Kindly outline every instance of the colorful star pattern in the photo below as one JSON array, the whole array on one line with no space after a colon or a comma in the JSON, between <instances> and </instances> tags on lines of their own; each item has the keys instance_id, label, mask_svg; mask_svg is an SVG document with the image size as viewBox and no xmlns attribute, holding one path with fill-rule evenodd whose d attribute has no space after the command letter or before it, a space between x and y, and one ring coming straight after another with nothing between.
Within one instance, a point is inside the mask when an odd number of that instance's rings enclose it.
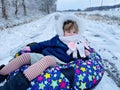
<instances>
[{"instance_id":1,"label":"colorful star pattern","mask_svg":"<svg viewBox=\"0 0 120 90\"><path fill-rule=\"evenodd\" d=\"M39 89L44 89L44 86L46 86L42 83L39 84Z\"/></svg>"},{"instance_id":2,"label":"colorful star pattern","mask_svg":"<svg viewBox=\"0 0 120 90\"><path fill-rule=\"evenodd\" d=\"M60 88L65 88L66 86L66 82L62 81L60 84Z\"/></svg>"},{"instance_id":3,"label":"colorful star pattern","mask_svg":"<svg viewBox=\"0 0 120 90\"><path fill-rule=\"evenodd\" d=\"M87 71L85 70L87 69L82 67L81 69L83 72Z\"/></svg>"},{"instance_id":4,"label":"colorful star pattern","mask_svg":"<svg viewBox=\"0 0 120 90\"><path fill-rule=\"evenodd\" d=\"M43 77L42 76L38 76L38 81L42 82L41 81L43 80Z\"/></svg>"},{"instance_id":5,"label":"colorful star pattern","mask_svg":"<svg viewBox=\"0 0 120 90\"><path fill-rule=\"evenodd\" d=\"M54 90L55 88L58 84L57 85L57 81L52 80L51 86L52 86Z\"/></svg>"},{"instance_id":6,"label":"colorful star pattern","mask_svg":"<svg viewBox=\"0 0 120 90\"><path fill-rule=\"evenodd\" d=\"M50 74L46 73L45 76L46 79L50 78Z\"/></svg>"},{"instance_id":7,"label":"colorful star pattern","mask_svg":"<svg viewBox=\"0 0 120 90\"><path fill-rule=\"evenodd\" d=\"M81 75L79 75L79 80L83 81L83 78L85 78Z\"/></svg>"},{"instance_id":8,"label":"colorful star pattern","mask_svg":"<svg viewBox=\"0 0 120 90\"><path fill-rule=\"evenodd\" d=\"M90 75L88 77L90 82L91 80L92 82L92 76Z\"/></svg>"},{"instance_id":9,"label":"colorful star pattern","mask_svg":"<svg viewBox=\"0 0 120 90\"><path fill-rule=\"evenodd\" d=\"M80 89L82 90L86 89L86 83L81 82Z\"/></svg>"},{"instance_id":10,"label":"colorful star pattern","mask_svg":"<svg viewBox=\"0 0 120 90\"><path fill-rule=\"evenodd\" d=\"M36 78L35 79L31 81L31 86L27 89L30 90L60 90L58 89L66 90L70 90L70 85L69 81L65 76L64 74L60 72L61 67L62 68L73 67L75 71L74 80L74 82L73 82L75 90L83 90L89 88L97 83L98 83L98 82L102 77L104 71L101 58L97 52L95 52L95 50L91 48L90 51L91 53L89 57L89 60L84 61L84 59L82 62L81 58L79 61L79 59L75 61L70 62L69 64L63 65L60 66L60 65L53 67L51 67L46 70ZM14 76L14 75L20 71L24 71L29 65L26 65L17 70L12 73L11 73L10 77Z\"/></svg>"}]
</instances>

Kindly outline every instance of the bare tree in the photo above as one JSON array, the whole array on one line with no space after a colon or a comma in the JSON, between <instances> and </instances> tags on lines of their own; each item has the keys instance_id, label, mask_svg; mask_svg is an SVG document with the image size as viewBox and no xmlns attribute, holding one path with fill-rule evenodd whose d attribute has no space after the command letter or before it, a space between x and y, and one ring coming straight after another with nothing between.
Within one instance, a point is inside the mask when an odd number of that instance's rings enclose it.
<instances>
[{"instance_id":1,"label":"bare tree","mask_svg":"<svg viewBox=\"0 0 120 90\"><path fill-rule=\"evenodd\" d=\"M20 15L23 14L25 16L30 13L30 14L35 12L38 13L40 12L38 11L42 12L40 11L47 12L47 13L54 12L56 9L56 1L58 0L1 0L0 4L1 8L0 8L2 12L2 17L6 19L8 19L8 16L13 17L18 17L19 13ZM31 10L32 8L32 12Z\"/></svg>"},{"instance_id":2,"label":"bare tree","mask_svg":"<svg viewBox=\"0 0 120 90\"><path fill-rule=\"evenodd\" d=\"M8 17L6 11L5 0L1 0L2 10L2 17L6 19L8 19Z\"/></svg>"},{"instance_id":3,"label":"bare tree","mask_svg":"<svg viewBox=\"0 0 120 90\"><path fill-rule=\"evenodd\" d=\"M25 16L27 15L26 7L25 2L25 0L22 0L23 11Z\"/></svg>"},{"instance_id":4,"label":"bare tree","mask_svg":"<svg viewBox=\"0 0 120 90\"><path fill-rule=\"evenodd\" d=\"M16 17L18 16L19 6L19 0L12 0L11 3L12 3L10 7L11 9L12 5L15 9L14 13ZM11 13L11 15L12 15L12 14Z\"/></svg>"},{"instance_id":5,"label":"bare tree","mask_svg":"<svg viewBox=\"0 0 120 90\"><path fill-rule=\"evenodd\" d=\"M18 0L15 0L15 14L17 17L18 13Z\"/></svg>"},{"instance_id":6,"label":"bare tree","mask_svg":"<svg viewBox=\"0 0 120 90\"><path fill-rule=\"evenodd\" d=\"M13 0L13 4L15 8L15 15L17 16L18 15L18 11L21 11L19 9L22 7L24 9L22 10L24 15L26 16L26 9L25 0L20 1L22 0Z\"/></svg>"},{"instance_id":7,"label":"bare tree","mask_svg":"<svg viewBox=\"0 0 120 90\"><path fill-rule=\"evenodd\" d=\"M44 0L45 10L47 13L50 13L50 11L53 5L55 4L56 0Z\"/></svg>"}]
</instances>

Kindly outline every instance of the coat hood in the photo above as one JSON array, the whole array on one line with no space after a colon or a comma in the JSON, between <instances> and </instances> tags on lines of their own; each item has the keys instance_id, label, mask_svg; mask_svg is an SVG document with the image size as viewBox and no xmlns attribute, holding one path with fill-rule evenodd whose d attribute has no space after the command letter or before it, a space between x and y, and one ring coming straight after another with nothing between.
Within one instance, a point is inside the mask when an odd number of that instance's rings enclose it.
<instances>
[{"instance_id":1,"label":"coat hood","mask_svg":"<svg viewBox=\"0 0 120 90\"><path fill-rule=\"evenodd\" d=\"M76 23L78 26L78 31L79 29L78 33L80 36L83 32L83 20L74 15L71 15L63 14L61 15L60 15L56 22L56 29L57 33L59 36L63 36L64 35L63 30L63 26L64 22L68 20L72 20L72 21L76 22Z\"/></svg>"}]
</instances>

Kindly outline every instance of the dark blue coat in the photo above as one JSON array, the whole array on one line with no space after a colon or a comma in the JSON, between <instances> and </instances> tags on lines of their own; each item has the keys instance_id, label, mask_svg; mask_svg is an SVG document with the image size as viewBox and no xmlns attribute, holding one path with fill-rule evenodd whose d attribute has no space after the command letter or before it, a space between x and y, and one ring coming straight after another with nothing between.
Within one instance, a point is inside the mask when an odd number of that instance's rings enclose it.
<instances>
[{"instance_id":1,"label":"dark blue coat","mask_svg":"<svg viewBox=\"0 0 120 90\"><path fill-rule=\"evenodd\" d=\"M68 48L66 44L65 44L60 40L58 35L56 35L56 36L49 40L45 41L35 44L34 44L30 46L31 52L33 52L40 53L46 56L47 55L52 55L56 57L62 61L66 63L71 62L69 61L75 60L71 57L73 56L67 55L66 50L67 52Z\"/></svg>"}]
</instances>

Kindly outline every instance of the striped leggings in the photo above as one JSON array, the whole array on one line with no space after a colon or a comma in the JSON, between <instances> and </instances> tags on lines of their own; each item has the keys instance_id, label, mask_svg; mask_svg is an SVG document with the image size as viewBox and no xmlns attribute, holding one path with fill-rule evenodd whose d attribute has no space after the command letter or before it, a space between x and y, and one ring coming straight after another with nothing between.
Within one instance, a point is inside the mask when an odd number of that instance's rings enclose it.
<instances>
[{"instance_id":1,"label":"striped leggings","mask_svg":"<svg viewBox=\"0 0 120 90\"><path fill-rule=\"evenodd\" d=\"M29 81L33 80L35 78L44 71L47 67L56 65L56 60L51 56L44 56L42 59L35 63L30 66L23 72L26 77ZM24 53L26 54L23 54L16 58L10 62L4 67L0 70L0 74L2 75L6 75L12 72L17 69L26 64L31 64L30 54L28 53Z\"/></svg>"}]
</instances>

